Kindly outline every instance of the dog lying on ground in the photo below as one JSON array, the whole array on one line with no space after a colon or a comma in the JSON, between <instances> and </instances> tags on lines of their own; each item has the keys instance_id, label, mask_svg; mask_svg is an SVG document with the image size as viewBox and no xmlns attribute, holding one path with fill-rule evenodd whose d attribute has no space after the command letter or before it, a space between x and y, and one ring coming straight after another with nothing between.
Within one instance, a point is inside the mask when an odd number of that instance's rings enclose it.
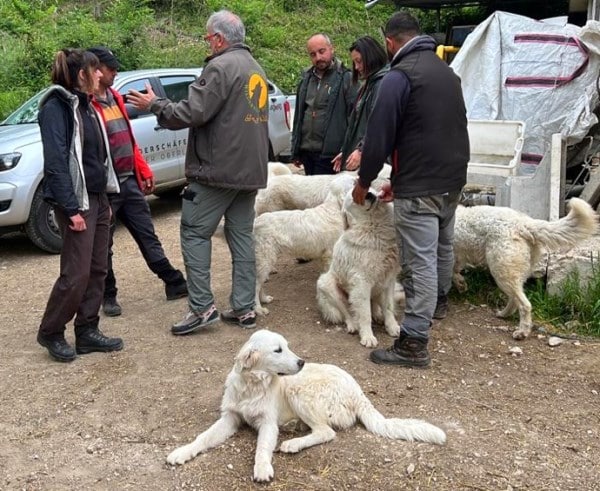
<instances>
[{"instance_id":1,"label":"dog lying on ground","mask_svg":"<svg viewBox=\"0 0 600 491\"><path fill-rule=\"evenodd\" d=\"M345 195L353 186L355 177L341 173L328 186L329 192L323 203L315 207L302 210L283 210L265 213L255 218L254 229L256 265L256 289L255 312L260 315L266 315L269 311L261 303L270 303L273 298L264 292L264 284L273 270L280 255L284 253L297 258L323 260L324 270L328 267L335 242L343 232L341 207Z\"/></svg>"},{"instance_id":2,"label":"dog lying on ground","mask_svg":"<svg viewBox=\"0 0 600 491\"><path fill-rule=\"evenodd\" d=\"M343 172L339 174L325 175L313 175L307 176L302 174L280 175L270 175L266 188L258 191L255 203L255 210L257 217L263 213L281 210L288 210L312 208L322 203L326 197L330 183L337 177L341 175L350 175L356 177L357 172ZM390 176L391 166L385 163L376 180L372 183L372 187L378 190L381 186Z\"/></svg>"},{"instance_id":3,"label":"dog lying on ground","mask_svg":"<svg viewBox=\"0 0 600 491\"><path fill-rule=\"evenodd\" d=\"M520 318L519 327L513 334L514 339L524 339L530 334L532 325L531 312L531 305L524 292L523 285L530 275L544 250L551 251L563 248L571 248L579 242L588 238L597 231L597 216L589 204L578 198L572 198L569 203L570 209L568 215L557 221L551 222L531 218L525 214L506 207L485 206L457 207L454 235L454 252L455 258L453 282L458 291L466 291L467 287L465 280L461 273L465 266L486 266L500 289L508 296L508 302L505 308L496 314L500 317L506 317L513 314L518 308Z\"/></svg>"},{"instance_id":4,"label":"dog lying on ground","mask_svg":"<svg viewBox=\"0 0 600 491\"><path fill-rule=\"evenodd\" d=\"M342 369L332 365L306 363L290 350L284 336L266 330L259 330L252 335L236 356L234 366L227 378L222 402L220 419L191 443L178 448L168 455L167 462L173 465L182 464L199 454L222 443L236 432L242 423L246 423L258 431L253 477L255 481L270 481L273 477L272 454L277 444L279 426L298 419L311 429L310 434L282 442L279 451L287 453L296 453L306 448L332 440L335 436L334 428L345 429L354 425L358 419L371 433L388 438L442 444L446 441L446 435L440 428L423 421L411 419L387 419L375 409L353 377Z\"/></svg>"},{"instance_id":5,"label":"dog lying on ground","mask_svg":"<svg viewBox=\"0 0 600 491\"><path fill-rule=\"evenodd\" d=\"M347 194L344 201L342 214L345 221L344 231L334 246L329 270L318 278L317 287L317 300L320 311L325 320L334 324L345 323L348 333L358 332L362 346L371 348L377 346L377 340L373 333L371 325L372 319L383 323L389 336L398 336L400 328L395 317L395 307L394 294L396 277L399 270L399 258L394 226L392 205L377 198L371 190L367 195L364 206L354 203L351 193Z\"/></svg>"}]
</instances>

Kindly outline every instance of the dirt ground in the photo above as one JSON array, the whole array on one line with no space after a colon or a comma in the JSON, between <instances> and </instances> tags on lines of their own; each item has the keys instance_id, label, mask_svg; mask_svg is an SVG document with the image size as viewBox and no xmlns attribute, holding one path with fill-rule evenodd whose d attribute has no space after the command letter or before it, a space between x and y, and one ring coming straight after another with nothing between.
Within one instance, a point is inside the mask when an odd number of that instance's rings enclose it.
<instances>
[{"instance_id":1,"label":"dirt ground","mask_svg":"<svg viewBox=\"0 0 600 491\"><path fill-rule=\"evenodd\" d=\"M252 483L254 434L246 428L223 445L178 468L167 466L164 458L174 448L191 440L217 418L223 383L237 351L251 333L220 322L195 335L172 337L168 327L181 318L186 309L186 300L166 302L161 282L147 269L133 241L122 227L117 232L115 265L124 315L115 319L101 318L101 327L107 334L123 336L126 349L116 354L85 354L69 365L53 362L35 340L37 328L58 269L58 257L42 253L21 236L0 237L0 337L2 362L0 366L0 489L21 490L313 490L600 490L600 399L600 341L571 339L552 349L540 334L518 344L509 335L515 323L496 319L488 307L454 302L448 318L434 325L431 342L432 366L427 371L374 365L368 359L369 351L360 345L357 337L320 321L315 300L315 283L319 273L317 263L298 264L291 258L282 258L267 287L275 297L269 316L259 319L259 327L273 329L288 337L291 349L309 361L338 364L352 374L378 409L387 416L422 418L445 429L449 438L445 446L387 440L367 433L361 425L339 433L334 441L293 455L274 454L275 480L269 485ZM157 231L173 264L183 268L179 247L179 203L155 199L151 201ZM219 309L228 307L230 259L224 240L216 238L213 249L213 287ZM381 329L375 331L382 347L393 340ZM511 354L510 347L522 347L522 355ZM67 337L73 341L73 329L69 325Z\"/></svg>"}]
</instances>

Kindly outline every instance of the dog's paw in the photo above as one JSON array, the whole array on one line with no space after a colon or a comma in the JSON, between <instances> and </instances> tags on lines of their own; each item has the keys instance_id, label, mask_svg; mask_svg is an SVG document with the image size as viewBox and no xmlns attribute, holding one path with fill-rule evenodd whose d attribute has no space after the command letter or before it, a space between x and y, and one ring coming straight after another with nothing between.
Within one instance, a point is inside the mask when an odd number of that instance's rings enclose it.
<instances>
[{"instance_id":1,"label":"dog's paw","mask_svg":"<svg viewBox=\"0 0 600 491\"><path fill-rule=\"evenodd\" d=\"M189 445L185 445L176 449L170 453L167 457L167 463L173 465L177 465L177 464L181 465L190 460L195 456L190 449Z\"/></svg>"},{"instance_id":2,"label":"dog's paw","mask_svg":"<svg viewBox=\"0 0 600 491\"><path fill-rule=\"evenodd\" d=\"M265 303L266 304L271 303L273 300L273 296L269 295L265 295L262 299L261 297L261 303Z\"/></svg>"},{"instance_id":3,"label":"dog's paw","mask_svg":"<svg viewBox=\"0 0 600 491\"><path fill-rule=\"evenodd\" d=\"M265 316L269 314L269 309L266 308L261 306L262 307L258 307L258 305L255 309L256 314L258 315Z\"/></svg>"},{"instance_id":4,"label":"dog's paw","mask_svg":"<svg viewBox=\"0 0 600 491\"><path fill-rule=\"evenodd\" d=\"M274 476L274 469L270 463L257 463L254 467L254 475L253 479L257 482L268 482L272 480Z\"/></svg>"},{"instance_id":5,"label":"dog's paw","mask_svg":"<svg viewBox=\"0 0 600 491\"><path fill-rule=\"evenodd\" d=\"M301 448L298 444L298 439L291 439L283 442L281 444L279 451L283 453L298 453L301 449Z\"/></svg>"},{"instance_id":6,"label":"dog's paw","mask_svg":"<svg viewBox=\"0 0 600 491\"><path fill-rule=\"evenodd\" d=\"M371 334L372 335L368 335L362 336L361 335L360 344L368 348L375 348L378 344L378 342L375 336Z\"/></svg>"},{"instance_id":7,"label":"dog's paw","mask_svg":"<svg viewBox=\"0 0 600 491\"><path fill-rule=\"evenodd\" d=\"M386 331L390 336L394 337L397 337L400 333L400 328L399 324L395 323L391 324L386 324L385 329L386 327Z\"/></svg>"},{"instance_id":8,"label":"dog's paw","mask_svg":"<svg viewBox=\"0 0 600 491\"><path fill-rule=\"evenodd\" d=\"M354 334L358 332L358 330L356 326L354 324L350 323L346 323L346 330L348 334Z\"/></svg>"},{"instance_id":9,"label":"dog's paw","mask_svg":"<svg viewBox=\"0 0 600 491\"><path fill-rule=\"evenodd\" d=\"M530 332L529 330L519 329L517 329L517 330L513 332L512 337L516 340L523 340L527 338Z\"/></svg>"}]
</instances>

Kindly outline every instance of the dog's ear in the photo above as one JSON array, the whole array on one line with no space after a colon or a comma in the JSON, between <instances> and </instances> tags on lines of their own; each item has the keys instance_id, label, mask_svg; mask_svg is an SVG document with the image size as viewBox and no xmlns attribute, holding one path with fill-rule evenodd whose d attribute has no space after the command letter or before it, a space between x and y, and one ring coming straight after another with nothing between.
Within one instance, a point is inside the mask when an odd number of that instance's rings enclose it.
<instances>
[{"instance_id":1,"label":"dog's ear","mask_svg":"<svg viewBox=\"0 0 600 491\"><path fill-rule=\"evenodd\" d=\"M256 364L260 356L259 351L250 347L247 347L239 352L235 360L235 364L238 371L249 370L253 368Z\"/></svg>"}]
</instances>

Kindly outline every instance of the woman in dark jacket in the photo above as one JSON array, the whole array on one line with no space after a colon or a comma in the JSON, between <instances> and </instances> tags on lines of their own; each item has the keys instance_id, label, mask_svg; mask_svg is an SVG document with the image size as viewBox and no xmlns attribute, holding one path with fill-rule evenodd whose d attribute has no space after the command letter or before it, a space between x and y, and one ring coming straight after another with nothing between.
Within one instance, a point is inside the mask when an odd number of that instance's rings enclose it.
<instances>
[{"instance_id":1,"label":"woman in dark jacket","mask_svg":"<svg viewBox=\"0 0 600 491\"><path fill-rule=\"evenodd\" d=\"M91 95L98 86L100 76L99 61L94 54L78 49L63 49L56 54L52 68L52 85L41 99L38 120L41 132L44 160L44 198L53 205L54 213L63 241L60 260L60 275L53 287L37 335L38 343L48 349L49 354L56 360L66 362L74 360L76 355L99 351L108 352L122 349L123 343L120 338L107 338L98 329L98 314L103 296L104 281L107 271L107 255L111 212L106 192L118 192L119 186L112 164L104 127L90 102ZM75 350L67 343L64 333L67 324L74 318L76 344Z\"/></svg>"},{"instance_id":2,"label":"woman in dark jacket","mask_svg":"<svg viewBox=\"0 0 600 491\"><path fill-rule=\"evenodd\" d=\"M385 50L376 40L369 36L364 36L356 40L349 48L353 64L352 73L354 82L360 80L362 84L357 96L351 115L341 151L333 160L335 171L346 170L356 170L360 165L362 139L364 135L368 118L376 99L379 83L388 70L387 63L388 59Z\"/></svg>"}]
</instances>

